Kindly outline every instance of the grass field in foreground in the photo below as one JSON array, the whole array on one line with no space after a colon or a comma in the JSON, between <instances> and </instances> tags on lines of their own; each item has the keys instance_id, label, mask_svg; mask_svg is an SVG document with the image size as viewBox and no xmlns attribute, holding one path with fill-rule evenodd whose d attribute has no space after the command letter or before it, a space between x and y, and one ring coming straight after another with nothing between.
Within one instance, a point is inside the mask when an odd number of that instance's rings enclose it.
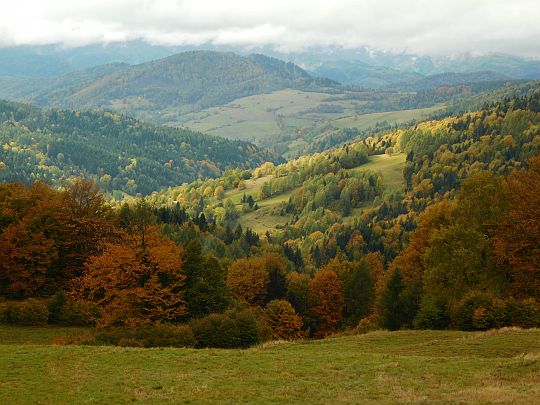
<instances>
[{"instance_id":1,"label":"grass field in foreground","mask_svg":"<svg viewBox=\"0 0 540 405\"><path fill-rule=\"evenodd\" d=\"M97 403L101 404L124 403L259 403L264 404L277 403L334 404L345 403L378 404L420 403L429 404L488 404L492 403L535 404L540 396L540 331L507 329L478 333L450 331L421 331L375 332L360 336L334 338L320 341L272 343L245 350L150 349L107 347L47 346L39 338L36 344L15 344L19 335L24 343L29 341L23 337L33 328L10 328L2 326L0 336L12 335L10 344L0 344L0 403L12 404L27 403ZM46 328L39 328L42 332L53 336ZM35 337L40 333L35 330L30 334Z\"/></svg>"}]
</instances>

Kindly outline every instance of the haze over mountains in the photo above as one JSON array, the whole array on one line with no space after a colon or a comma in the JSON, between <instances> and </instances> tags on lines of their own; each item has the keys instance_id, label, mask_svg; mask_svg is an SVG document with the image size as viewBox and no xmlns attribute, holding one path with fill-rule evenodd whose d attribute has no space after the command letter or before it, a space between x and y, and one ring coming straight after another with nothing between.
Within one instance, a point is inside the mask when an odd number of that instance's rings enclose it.
<instances>
[{"instance_id":1,"label":"haze over mountains","mask_svg":"<svg viewBox=\"0 0 540 405\"><path fill-rule=\"evenodd\" d=\"M125 42L113 42L105 44L94 44L77 47L67 47L59 45L49 45L35 46L29 45L0 48L0 75L35 77L57 76L78 70L105 64L116 63L138 64L167 57L182 52L200 50L233 52L242 55L260 53L294 63L317 76L324 76L346 84L359 84L358 75L346 75L347 72L371 72L376 77L381 74L380 70L395 75L403 75L402 82L408 77L425 76L449 72L464 73L483 71L491 71L506 75L513 79L532 79L540 77L540 60L498 53L479 55L467 53L444 56L419 55L412 53L383 51L368 47L349 49L337 46L329 47L320 46L297 52L281 52L270 46L244 47L239 46L206 44L197 46L189 45L174 46L154 45L138 40Z\"/></svg>"},{"instance_id":2,"label":"haze over mountains","mask_svg":"<svg viewBox=\"0 0 540 405\"><path fill-rule=\"evenodd\" d=\"M437 58L375 51L367 48L352 51L336 48L329 52L323 48L288 54L280 53L266 47L258 48L272 56L256 53L241 55L245 50L228 46L219 49L234 50L240 53L211 50L186 50L193 47L171 47L150 45L139 41L67 49L53 46L26 46L0 49L0 98L35 104L39 106L80 110L99 108L118 112L158 124L185 126L216 135L246 140L275 148L277 135L297 138L298 129L330 124L318 132L342 128L344 118L350 128L365 128L384 121L390 124L420 117L425 113L414 113L398 118L373 117L359 120L358 116L365 114L426 108L490 88L504 86L512 81L540 77L540 62L511 56L493 55L478 57L463 55L458 58ZM281 91L272 103L262 95ZM281 154L291 149L290 144L278 148ZM292 154L296 157L301 149L294 144ZM301 92L292 94L289 90Z\"/></svg>"}]
</instances>

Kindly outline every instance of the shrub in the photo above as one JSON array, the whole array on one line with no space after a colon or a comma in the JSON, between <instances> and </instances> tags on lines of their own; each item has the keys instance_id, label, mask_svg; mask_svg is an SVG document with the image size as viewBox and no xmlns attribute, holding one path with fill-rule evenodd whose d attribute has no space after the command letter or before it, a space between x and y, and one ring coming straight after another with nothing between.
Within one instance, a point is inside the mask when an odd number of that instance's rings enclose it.
<instances>
[{"instance_id":1,"label":"shrub","mask_svg":"<svg viewBox=\"0 0 540 405\"><path fill-rule=\"evenodd\" d=\"M238 333L236 330L234 321L224 314L210 314L208 316L194 320L190 324L195 337L197 348L211 347L222 348L233 348L238 346Z\"/></svg>"},{"instance_id":2,"label":"shrub","mask_svg":"<svg viewBox=\"0 0 540 405\"><path fill-rule=\"evenodd\" d=\"M70 326L94 326L97 320L100 316L99 306L91 301L77 300L68 297L60 290L49 304L49 323L54 324L60 324Z\"/></svg>"},{"instance_id":3,"label":"shrub","mask_svg":"<svg viewBox=\"0 0 540 405\"><path fill-rule=\"evenodd\" d=\"M192 330L188 325L156 324L149 326L142 326L134 329L124 328L107 328L98 330L94 336L84 343L89 344L140 347L191 347L195 346L195 342Z\"/></svg>"},{"instance_id":4,"label":"shrub","mask_svg":"<svg viewBox=\"0 0 540 405\"><path fill-rule=\"evenodd\" d=\"M211 314L205 317L194 320L190 323L196 342L196 347L201 348L207 347L220 348L245 348L258 343L262 340L263 334L263 325L259 321L253 311L248 308L243 310L234 310L228 311L222 314Z\"/></svg>"},{"instance_id":5,"label":"shrub","mask_svg":"<svg viewBox=\"0 0 540 405\"><path fill-rule=\"evenodd\" d=\"M8 304L7 315L7 321L12 324L30 326L41 326L47 324L49 316L48 308L44 302L34 299L29 299L19 302L13 302Z\"/></svg>"},{"instance_id":6,"label":"shrub","mask_svg":"<svg viewBox=\"0 0 540 405\"><path fill-rule=\"evenodd\" d=\"M488 323L484 325L487 328L498 328L512 326L512 313L514 309L515 303L514 299L510 299L506 301L501 299L494 299L491 303L486 315L488 320ZM477 325L482 326L482 320L480 317L482 311L478 311L476 315L474 320Z\"/></svg>"},{"instance_id":7,"label":"shrub","mask_svg":"<svg viewBox=\"0 0 540 405\"><path fill-rule=\"evenodd\" d=\"M455 328L461 330L469 331L488 328L488 319L484 312L491 307L492 298L490 295L476 291L472 291L466 295L450 310L451 325Z\"/></svg>"},{"instance_id":8,"label":"shrub","mask_svg":"<svg viewBox=\"0 0 540 405\"><path fill-rule=\"evenodd\" d=\"M379 322L374 315L370 315L370 316L363 318L359 321L357 326L354 329L354 334L363 334L374 331L378 329L378 324Z\"/></svg>"},{"instance_id":9,"label":"shrub","mask_svg":"<svg viewBox=\"0 0 540 405\"><path fill-rule=\"evenodd\" d=\"M540 327L540 306L537 301L531 298L523 300L513 303L510 313L511 320L512 326L517 326L525 328Z\"/></svg>"},{"instance_id":10,"label":"shrub","mask_svg":"<svg viewBox=\"0 0 540 405\"><path fill-rule=\"evenodd\" d=\"M66 294L62 291L58 291L55 295L50 302L48 306L49 314L49 318L48 323L55 324L60 323L60 315L63 308L67 300Z\"/></svg>"},{"instance_id":11,"label":"shrub","mask_svg":"<svg viewBox=\"0 0 540 405\"><path fill-rule=\"evenodd\" d=\"M303 322L301 317L297 315L291 304L285 300L273 300L267 304L263 314L263 319L271 329L271 338L275 340L291 340L303 338L305 335L302 331L302 326Z\"/></svg>"},{"instance_id":12,"label":"shrub","mask_svg":"<svg viewBox=\"0 0 540 405\"><path fill-rule=\"evenodd\" d=\"M444 329L448 327L450 320L446 303L429 296L424 296L419 309L414 319L413 324L415 329Z\"/></svg>"}]
</instances>

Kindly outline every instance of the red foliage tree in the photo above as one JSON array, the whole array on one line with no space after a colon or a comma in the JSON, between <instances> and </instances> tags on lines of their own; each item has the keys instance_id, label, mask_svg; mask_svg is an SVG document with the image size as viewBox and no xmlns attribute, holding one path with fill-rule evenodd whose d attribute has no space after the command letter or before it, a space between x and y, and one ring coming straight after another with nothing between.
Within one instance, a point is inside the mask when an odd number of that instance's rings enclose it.
<instances>
[{"instance_id":1,"label":"red foliage tree","mask_svg":"<svg viewBox=\"0 0 540 405\"><path fill-rule=\"evenodd\" d=\"M502 220L493 239L494 255L497 263L507 267L510 275L510 286L509 293L519 297L526 297L530 296L540 298L540 156L536 156L529 161L529 168L524 171L515 172L508 177L508 184L510 192L510 208Z\"/></svg>"}]
</instances>

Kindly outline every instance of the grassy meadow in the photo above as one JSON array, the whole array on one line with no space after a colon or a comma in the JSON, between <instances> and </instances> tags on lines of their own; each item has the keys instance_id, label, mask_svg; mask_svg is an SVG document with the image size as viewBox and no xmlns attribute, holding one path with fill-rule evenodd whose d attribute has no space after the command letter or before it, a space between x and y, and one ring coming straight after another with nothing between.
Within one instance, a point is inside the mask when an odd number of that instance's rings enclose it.
<instances>
[{"instance_id":1,"label":"grassy meadow","mask_svg":"<svg viewBox=\"0 0 540 405\"><path fill-rule=\"evenodd\" d=\"M83 332L80 328L70 332L64 328L30 328L0 326L0 403L11 404L40 403L44 404L87 403L105 404L130 402L154 404L173 403L229 403L270 403L337 404L342 403L387 404L415 403L428 404L535 404L540 396L540 330L505 329L485 332L427 331L374 332L358 336L350 336L303 342L271 342L247 350L193 349L162 348L158 349L50 345L55 341L62 341L54 335Z\"/></svg>"},{"instance_id":2,"label":"grassy meadow","mask_svg":"<svg viewBox=\"0 0 540 405\"><path fill-rule=\"evenodd\" d=\"M285 132L290 132L297 128L307 127L320 122L330 122L337 128L353 128L365 129L385 121L390 124L407 122L413 120L421 120L442 107L441 105L427 108L364 114L356 113L357 108L366 102L342 97L333 97L327 93L308 92L290 89L241 98L222 106L209 108L199 112L188 114L182 117L180 124L195 130L214 135L260 143L271 143L272 139Z\"/></svg>"}]
</instances>

